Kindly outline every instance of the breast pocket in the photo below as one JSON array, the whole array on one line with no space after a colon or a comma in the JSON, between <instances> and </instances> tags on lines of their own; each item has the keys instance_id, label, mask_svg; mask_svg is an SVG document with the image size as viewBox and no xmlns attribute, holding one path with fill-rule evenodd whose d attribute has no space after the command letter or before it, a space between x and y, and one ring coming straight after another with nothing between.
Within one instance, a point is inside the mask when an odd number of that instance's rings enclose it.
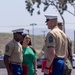
<instances>
[{"instance_id":1,"label":"breast pocket","mask_svg":"<svg viewBox=\"0 0 75 75\"><path fill-rule=\"evenodd\" d=\"M21 50L19 46L15 46L14 54L15 53L16 54L20 53Z\"/></svg>"}]
</instances>

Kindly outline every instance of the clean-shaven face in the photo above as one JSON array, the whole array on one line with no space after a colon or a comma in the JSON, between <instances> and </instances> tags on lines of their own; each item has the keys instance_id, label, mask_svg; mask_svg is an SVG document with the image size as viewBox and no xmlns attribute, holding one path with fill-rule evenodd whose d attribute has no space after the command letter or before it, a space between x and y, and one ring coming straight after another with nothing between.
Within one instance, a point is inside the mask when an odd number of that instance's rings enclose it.
<instances>
[{"instance_id":1,"label":"clean-shaven face","mask_svg":"<svg viewBox=\"0 0 75 75\"><path fill-rule=\"evenodd\" d=\"M27 44L28 44L30 40L30 36L28 35L27 34L24 38L24 43Z\"/></svg>"},{"instance_id":2,"label":"clean-shaven face","mask_svg":"<svg viewBox=\"0 0 75 75\"><path fill-rule=\"evenodd\" d=\"M48 27L48 29L53 29L54 27L54 25L55 27L57 23L57 19L53 19L46 22L48 23L46 24Z\"/></svg>"}]
</instances>

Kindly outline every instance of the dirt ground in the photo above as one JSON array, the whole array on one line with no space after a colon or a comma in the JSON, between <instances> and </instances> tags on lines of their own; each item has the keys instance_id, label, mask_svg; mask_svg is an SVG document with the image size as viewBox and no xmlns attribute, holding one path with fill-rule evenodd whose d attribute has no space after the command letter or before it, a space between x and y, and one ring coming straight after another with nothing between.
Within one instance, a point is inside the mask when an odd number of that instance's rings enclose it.
<instances>
[{"instance_id":1,"label":"dirt ground","mask_svg":"<svg viewBox=\"0 0 75 75\"><path fill-rule=\"evenodd\" d=\"M3 54L5 49L5 45L13 38L13 35L12 34L4 33L0 33L0 54ZM34 49L35 49L37 53L41 53L40 52L42 49L44 42L44 38L41 36L34 36ZM32 40L32 36L30 36L31 38ZM33 45L33 40L32 43Z\"/></svg>"}]
</instances>

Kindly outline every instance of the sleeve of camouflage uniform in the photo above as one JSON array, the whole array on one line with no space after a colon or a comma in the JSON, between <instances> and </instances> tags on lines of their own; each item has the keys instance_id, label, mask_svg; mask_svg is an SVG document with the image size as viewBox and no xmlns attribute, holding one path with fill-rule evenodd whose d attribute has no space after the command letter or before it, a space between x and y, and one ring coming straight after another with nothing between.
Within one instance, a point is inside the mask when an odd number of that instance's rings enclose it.
<instances>
[{"instance_id":1,"label":"sleeve of camouflage uniform","mask_svg":"<svg viewBox=\"0 0 75 75\"><path fill-rule=\"evenodd\" d=\"M48 34L46 38L47 42L47 53L48 51L47 56L47 62L46 66L49 67L50 67L51 64L54 58L55 54L55 38L53 34L49 33Z\"/></svg>"},{"instance_id":2,"label":"sleeve of camouflage uniform","mask_svg":"<svg viewBox=\"0 0 75 75\"><path fill-rule=\"evenodd\" d=\"M68 38L68 58L72 64L72 40L71 42L70 38Z\"/></svg>"}]
</instances>

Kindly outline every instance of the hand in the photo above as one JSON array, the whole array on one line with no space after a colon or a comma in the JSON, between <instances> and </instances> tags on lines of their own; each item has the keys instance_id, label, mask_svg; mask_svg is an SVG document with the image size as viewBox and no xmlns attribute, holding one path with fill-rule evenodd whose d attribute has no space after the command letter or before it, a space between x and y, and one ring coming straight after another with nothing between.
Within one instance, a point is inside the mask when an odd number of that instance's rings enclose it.
<instances>
[{"instance_id":1,"label":"hand","mask_svg":"<svg viewBox=\"0 0 75 75\"><path fill-rule=\"evenodd\" d=\"M44 72L44 74L49 74L49 69L45 69Z\"/></svg>"},{"instance_id":2,"label":"hand","mask_svg":"<svg viewBox=\"0 0 75 75\"><path fill-rule=\"evenodd\" d=\"M37 73L34 73L34 75L37 75Z\"/></svg>"},{"instance_id":3,"label":"hand","mask_svg":"<svg viewBox=\"0 0 75 75\"><path fill-rule=\"evenodd\" d=\"M34 75L37 75L37 71L34 71Z\"/></svg>"}]
</instances>

